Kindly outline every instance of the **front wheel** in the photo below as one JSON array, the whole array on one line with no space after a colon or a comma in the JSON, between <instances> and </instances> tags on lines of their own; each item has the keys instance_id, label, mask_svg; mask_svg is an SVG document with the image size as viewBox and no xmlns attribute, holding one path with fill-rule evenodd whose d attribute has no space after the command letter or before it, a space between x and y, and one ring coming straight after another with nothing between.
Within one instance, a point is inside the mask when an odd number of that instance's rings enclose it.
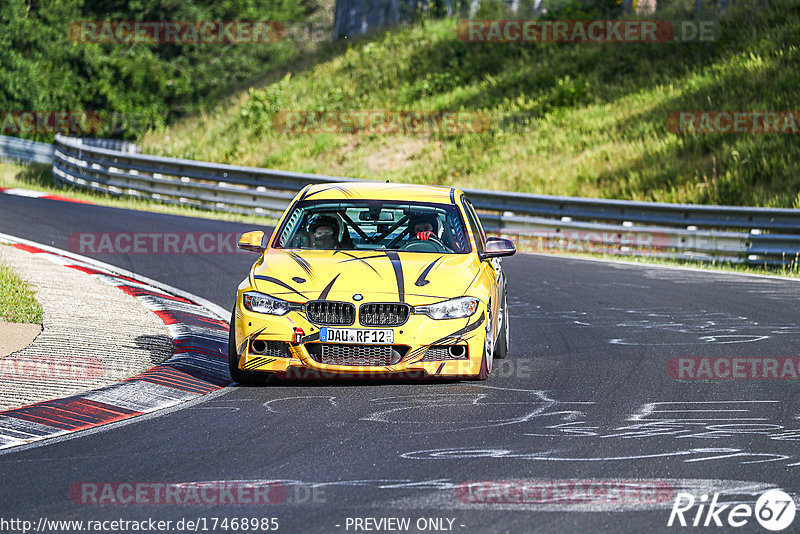
<instances>
[{"instance_id":1,"label":"front wheel","mask_svg":"<svg viewBox=\"0 0 800 534\"><path fill-rule=\"evenodd\" d=\"M262 373L243 371L238 368L238 363L239 357L236 349L235 330L235 307L230 321L229 328L228 360L229 370L232 380L242 385L250 385L254 386L266 384L269 376Z\"/></svg>"},{"instance_id":2,"label":"front wheel","mask_svg":"<svg viewBox=\"0 0 800 534\"><path fill-rule=\"evenodd\" d=\"M485 336L484 349L480 370L478 376L479 381L487 379L492 370L494 353L494 340L492 328L492 323L491 308L489 304L487 308L487 319Z\"/></svg>"},{"instance_id":3,"label":"front wheel","mask_svg":"<svg viewBox=\"0 0 800 534\"><path fill-rule=\"evenodd\" d=\"M498 340L495 347L494 357L500 359L506 358L508 352L510 343L509 326L509 320L507 300L507 295L503 294L502 306L499 311L498 320L498 327L499 331Z\"/></svg>"}]
</instances>

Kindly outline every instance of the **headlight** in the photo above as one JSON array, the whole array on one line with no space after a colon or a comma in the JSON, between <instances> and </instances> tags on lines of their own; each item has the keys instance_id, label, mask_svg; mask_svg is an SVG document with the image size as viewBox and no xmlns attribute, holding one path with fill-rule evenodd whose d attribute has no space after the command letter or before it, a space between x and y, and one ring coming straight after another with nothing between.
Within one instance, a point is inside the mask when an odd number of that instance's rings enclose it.
<instances>
[{"instance_id":1,"label":"headlight","mask_svg":"<svg viewBox=\"0 0 800 534\"><path fill-rule=\"evenodd\" d=\"M468 317L474 314L478 308L478 299L469 297L458 298L426 306L417 306L413 308L413 313L418 314L424 314L435 320L446 319L454 319Z\"/></svg>"},{"instance_id":2,"label":"headlight","mask_svg":"<svg viewBox=\"0 0 800 534\"><path fill-rule=\"evenodd\" d=\"M274 298L264 294L256 292L247 292L243 294L243 303L246 309L254 312L281 316L286 314L292 307L289 302Z\"/></svg>"}]
</instances>

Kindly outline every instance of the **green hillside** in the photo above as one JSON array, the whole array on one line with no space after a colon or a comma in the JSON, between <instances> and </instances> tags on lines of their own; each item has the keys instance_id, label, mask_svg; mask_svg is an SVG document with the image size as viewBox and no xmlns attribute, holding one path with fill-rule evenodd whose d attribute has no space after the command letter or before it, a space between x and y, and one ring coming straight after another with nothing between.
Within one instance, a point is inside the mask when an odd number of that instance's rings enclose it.
<instances>
[{"instance_id":1,"label":"green hillside","mask_svg":"<svg viewBox=\"0 0 800 534\"><path fill-rule=\"evenodd\" d=\"M760 1L732 10L719 22L718 39L711 42L608 44L584 43L467 43L458 39L455 20L426 20L342 45L286 69L272 69L270 82L242 92L215 107L182 120L143 139L144 149L151 153L213 161L364 178L543 193L660 201L800 207L800 137L796 134L675 134L667 128L667 116L678 110L786 111L800 109L800 1L778 0L765 9ZM274 118L281 111L338 111L344 110L485 111L491 120L489 129L479 134L443 134L287 133L275 128ZM561 18L597 15L576 13L574 5Z\"/></svg>"}]
</instances>

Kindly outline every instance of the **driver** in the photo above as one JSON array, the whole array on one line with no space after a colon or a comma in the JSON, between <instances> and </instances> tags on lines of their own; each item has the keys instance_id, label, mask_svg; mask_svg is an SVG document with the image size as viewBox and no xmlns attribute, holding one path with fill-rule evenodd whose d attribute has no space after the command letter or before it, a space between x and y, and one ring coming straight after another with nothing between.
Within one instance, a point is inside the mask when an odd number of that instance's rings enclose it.
<instances>
[{"instance_id":1,"label":"driver","mask_svg":"<svg viewBox=\"0 0 800 534\"><path fill-rule=\"evenodd\" d=\"M416 239L424 241L428 241L432 237L438 240L438 219L436 216L430 215L417 214L412 217L409 226L409 234L411 239Z\"/></svg>"},{"instance_id":2,"label":"driver","mask_svg":"<svg viewBox=\"0 0 800 534\"><path fill-rule=\"evenodd\" d=\"M334 217L329 215L321 215L312 219L309 225L309 229L311 236L311 247L323 250L329 250L339 248L339 233L340 229L338 220Z\"/></svg>"}]
</instances>

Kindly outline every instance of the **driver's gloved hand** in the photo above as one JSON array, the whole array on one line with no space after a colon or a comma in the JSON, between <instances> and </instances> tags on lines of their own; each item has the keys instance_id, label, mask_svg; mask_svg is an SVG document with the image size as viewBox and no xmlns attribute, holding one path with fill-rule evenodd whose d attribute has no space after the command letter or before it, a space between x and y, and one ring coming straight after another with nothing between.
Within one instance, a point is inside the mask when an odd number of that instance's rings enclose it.
<instances>
[{"instance_id":1,"label":"driver's gloved hand","mask_svg":"<svg viewBox=\"0 0 800 534\"><path fill-rule=\"evenodd\" d=\"M419 232L416 236L417 239L425 241L429 240L430 237L434 236L434 233L431 231L422 231L424 232Z\"/></svg>"}]
</instances>

